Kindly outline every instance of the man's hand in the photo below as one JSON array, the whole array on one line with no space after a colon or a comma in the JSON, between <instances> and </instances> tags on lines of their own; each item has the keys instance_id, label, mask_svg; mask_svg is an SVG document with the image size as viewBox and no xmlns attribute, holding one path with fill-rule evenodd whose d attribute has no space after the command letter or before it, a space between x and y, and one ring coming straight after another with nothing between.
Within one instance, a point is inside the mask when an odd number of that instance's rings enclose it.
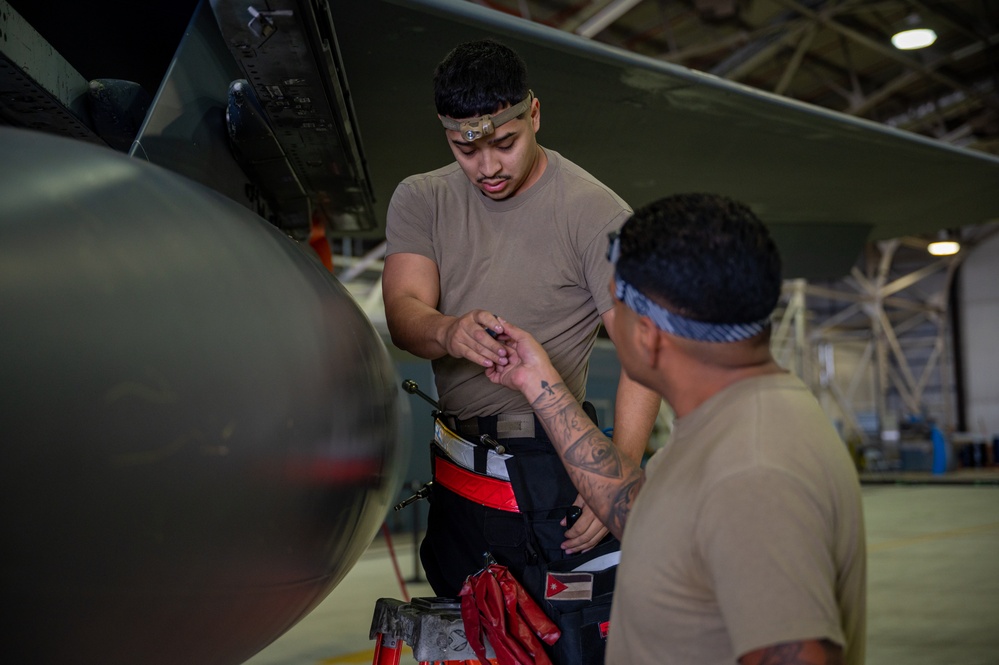
<instances>
[{"instance_id":1,"label":"man's hand","mask_svg":"<svg viewBox=\"0 0 999 665\"><path fill-rule=\"evenodd\" d=\"M485 368L506 363L506 348L486 331L499 335L503 330L498 317L484 310L473 310L459 317L445 315L437 310L440 298L440 283L438 267L435 262L424 256L408 253L397 253L386 257L383 274L382 289L387 324L394 345L421 358L436 360L447 355L466 359Z\"/></svg>"},{"instance_id":2,"label":"man's hand","mask_svg":"<svg viewBox=\"0 0 999 665\"><path fill-rule=\"evenodd\" d=\"M582 513L575 523L565 534L566 539L560 547L568 554L588 551L597 545L609 532L608 530L589 507L582 496L578 495L573 504L581 508ZM567 526L564 518L561 526Z\"/></svg>"},{"instance_id":3,"label":"man's hand","mask_svg":"<svg viewBox=\"0 0 999 665\"><path fill-rule=\"evenodd\" d=\"M496 316L484 310L473 310L459 317L453 318L443 331L443 338L440 342L450 356L463 358L487 368L507 364L507 350L505 345L489 334L489 329L498 335L504 332L504 327Z\"/></svg>"},{"instance_id":4,"label":"man's hand","mask_svg":"<svg viewBox=\"0 0 999 665\"><path fill-rule=\"evenodd\" d=\"M539 343L527 332L500 318L499 323L503 332L499 337L506 350L505 363L498 363L486 368L486 376L493 382L523 393L529 402L533 402L546 386L561 382L561 378L554 369L548 356Z\"/></svg>"}]
</instances>

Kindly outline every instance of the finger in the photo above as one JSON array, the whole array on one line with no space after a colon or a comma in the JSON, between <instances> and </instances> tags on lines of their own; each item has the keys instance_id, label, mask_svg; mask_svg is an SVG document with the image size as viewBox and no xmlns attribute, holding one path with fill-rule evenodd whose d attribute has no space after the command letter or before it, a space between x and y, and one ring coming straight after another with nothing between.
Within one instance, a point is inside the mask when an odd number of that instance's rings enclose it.
<instances>
[{"instance_id":1,"label":"finger","mask_svg":"<svg viewBox=\"0 0 999 665\"><path fill-rule=\"evenodd\" d=\"M490 353L495 356L497 360L508 355L508 351L504 343L497 339L500 335L493 333L491 329L485 328L480 328L472 331L471 336L478 346L477 350L488 357Z\"/></svg>"},{"instance_id":2,"label":"finger","mask_svg":"<svg viewBox=\"0 0 999 665\"><path fill-rule=\"evenodd\" d=\"M502 329L502 332L512 339L521 339L524 333L524 331L515 325L507 321L501 317L496 317Z\"/></svg>"},{"instance_id":3,"label":"finger","mask_svg":"<svg viewBox=\"0 0 999 665\"><path fill-rule=\"evenodd\" d=\"M503 327L500 318L494 314L484 310L473 310L470 314L474 323L486 332L491 338L496 339L503 331Z\"/></svg>"},{"instance_id":4,"label":"finger","mask_svg":"<svg viewBox=\"0 0 999 665\"><path fill-rule=\"evenodd\" d=\"M482 323L487 332L495 339L500 335L504 333L503 323L501 318L493 314L488 314L487 320Z\"/></svg>"},{"instance_id":5,"label":"finger","mask_svg":"<svg viewBox=\"0 0 999 665\"><path fill-rule=\"evenodd\" d=\"M598 526L600 523L592 512L584 510L583 514L577 519L574 525L565 531L565 538L570 539L578 538L592 529L595 521Z\"/></svg>"},{"instance_id":6,"label":"finger","mask_svg":"<svg viewBox=\"0 0 999 665\"><path fill-rule=\"evenodd\" d=\"M572 528L566 531L565 535L566 539L562 546L567 552L573 551L577 551L585 547L591 547L603 537L599 535L605 527L590 511L581 516Z\"/></svg>"},{"instance_id":7,"label":"finger","mask_svg":"<svg viewBox=\"0 0 999 665\"><path fill-rule=\"evenodd\" d=\"M453 337L454 350L451 354L465 359L487 368L497 364L503 365L507 363L507 348L501 343L491 338L484 328L469 318L456 328L456 333Z\"/></svg>"},{"instance_id":8,"label":"finger","mask_svg":"<svg viewBox=\"0 0 999 665\"><path fill-rule=\"evenodd\" d=\"M609 531L601 525L591 532L589 531L579 537L565 541L563 548L567 554L571 554L588 551L600 543Z\"/></svg>"},{"instance_id":9,"label":"finger","mask_svg":"<svg viewBox=\"0 0 999 665\"><path fill-rule=\"evenodd\" d=\"M599 542L609 532L586 503L582 495L578 494L572 505L581 508L581 513L573 527L566 531L565 536L567 540L563 543L563 549L569 553L589 549ZM565 526L565 519L562 524Z\"/></svg>"},{"instance_id":10,"label":"finger","mask_svg":"<svg viewBox=\"0 0 999 665\"><path fill-rule=\"evenodd\" d=\"M507 358L493 355L489 356L469 350L462 357L487 369L498 366L505 366L508 362Z\"/></svg>"}]
</instances>

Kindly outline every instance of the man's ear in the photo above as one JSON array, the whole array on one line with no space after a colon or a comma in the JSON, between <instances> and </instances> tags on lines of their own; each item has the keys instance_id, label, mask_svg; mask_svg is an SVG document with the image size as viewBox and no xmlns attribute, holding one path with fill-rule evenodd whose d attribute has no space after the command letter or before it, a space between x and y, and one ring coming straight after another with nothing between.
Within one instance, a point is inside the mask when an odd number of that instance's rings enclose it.
<instances>
[{"instance_id":1,"label":"man's ear","mask_svg":"<svg viewBox=\"0 0 999 665\"><path fill-rule=\"evenodd\" d=\"M633 329L634 341L639 357L648 368L654 368L659 360L663 350L662 346L663 340L660 331L648 317L641 316Z\"/></svg>"},{"instance_id":2,"label":"man's ear","mask_svg":"<svg viewBox=\"0 0 999 665\"><path fill-rule=\"evenodd\" d=\"M534 98L529 109L530 117L535 133L539 132L540 126L540 99Z\"/></svg>"}]
</instances>

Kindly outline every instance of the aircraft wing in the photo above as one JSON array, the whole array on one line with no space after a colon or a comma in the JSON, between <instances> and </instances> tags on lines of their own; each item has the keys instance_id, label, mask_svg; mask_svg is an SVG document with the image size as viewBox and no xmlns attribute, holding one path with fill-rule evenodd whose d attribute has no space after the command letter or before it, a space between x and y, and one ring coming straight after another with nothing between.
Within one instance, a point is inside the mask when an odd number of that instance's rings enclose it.
<instances>
[{"instance_id":1,"label":"aircraft wing","mask_svg":"<svg viewBox=\"0 0 999 665\"><path fill-rule=\"evenodd\" d=\"M528 63L532 87L543 106L540 141L593 173L634 206L683 190L723 193L750 204L771 229L784 257L786 277L826 278L847 275L865 242L979 224L999 219L999 158L789 99L610 46L461 0L344 0L340 2L201 0L138 134L131 152L220 190L301 239L323 221L329 235L379 240L384 234L385 211L394 188L405 177L452 161L432 101L432 70L447 51L459 42L492 35L514 47ZM65 115L59 105L39 122L39 94L20 110L23 72L0 66L0 84L18 87L19 95L0 96L0 123L21 111L12 123L51 130ZM91 13L103 25L121 13L132 23L140 19L123 12ZM15 25L14 40L0 44L0 56L10 52L19 34ZM71 95L60 100L74 114L79 100ZM81 135L76 123L64 123L63 133ZM148 59L148 53L119 54L115 58ZM175 11L189 10L194 0L177 1ZM246 85L230 87L240 77Z\"/></svg>"},{"instance_id":2,"label":"aircraft wing","mask_svg":"<svg viewBox=\"0 0 999 665\"><path fill-rule=\"evenodd\" d=\"M540 142L583 166L636 207L673 192L696 191L718 192L748 203L770 227L784 255L787 277L843 276L857 259L863 242L999 220L999 159L886 126L795 101L619 49L459 0L375 0L331 3L332 16L374 190L375 212L381 225L392 190L406 175L439 167L452 159L433 108L432 70L450 48L461 42L491 35L516 49L527 62L533 90L542 103Z\"/></svg>"}]
</instances>

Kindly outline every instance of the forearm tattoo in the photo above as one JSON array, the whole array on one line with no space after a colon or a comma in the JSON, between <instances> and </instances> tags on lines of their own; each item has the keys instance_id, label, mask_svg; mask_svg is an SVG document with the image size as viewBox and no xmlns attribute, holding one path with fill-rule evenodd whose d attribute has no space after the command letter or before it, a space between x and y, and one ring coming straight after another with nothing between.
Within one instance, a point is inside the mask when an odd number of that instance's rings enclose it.
<instances>
[{"instance_id":1,"label":"forearm tattoo","mask_svg":"<svg viewBox=\"0 0 999 665\"><path fill-rule=\"evenodd\" d=\"M547 429L555 446L561 455L576 487L609 528L620 536L636 495L644 480L644 472L627 461L613 443L597 429L562 383L552 385L543 381L541 385L542 391L532 405ZM599 510L602 504L609 513L605 515Z\"/></svg>"},{"instance_id":2,"label":"forearm tattoo","mask_svg":"<svg viewBox=\"0 0 999 665\"><path fill-rule=\"evenodd\" d=\"M798 642L777 644L762 650L759 655L758 665L843 665L843 651L839 646L828 640L819 640L820 653L812 652L806 653L806 643Z\"/></svg>"},{"instance_id":3,"label":"forearm tattoo","mask_svg":"<svg viewBox=\"0 0 999 665\"><path fill-rule=\"evenodd\" d=\"M610 497L608 520L605 524L617 537L621 537L639 488L641 487L644 476L640 469L638 477L628 480L624 485L620 487L614 495Z\"/></svg>"},{"instance_id":4,"label":"forearm tattoo","mask_svg":"<svg viewBox=\"0 0 999 665\"><path fill-rule=\"evenodd\" d=\"M593 427L590 431L584 432L582 436L564 452L564 457L567 463L585 470L593 472L608 478L620 478L622 474L622 466L620 456L614 444Z\"/></svg>"}]
</instances>

